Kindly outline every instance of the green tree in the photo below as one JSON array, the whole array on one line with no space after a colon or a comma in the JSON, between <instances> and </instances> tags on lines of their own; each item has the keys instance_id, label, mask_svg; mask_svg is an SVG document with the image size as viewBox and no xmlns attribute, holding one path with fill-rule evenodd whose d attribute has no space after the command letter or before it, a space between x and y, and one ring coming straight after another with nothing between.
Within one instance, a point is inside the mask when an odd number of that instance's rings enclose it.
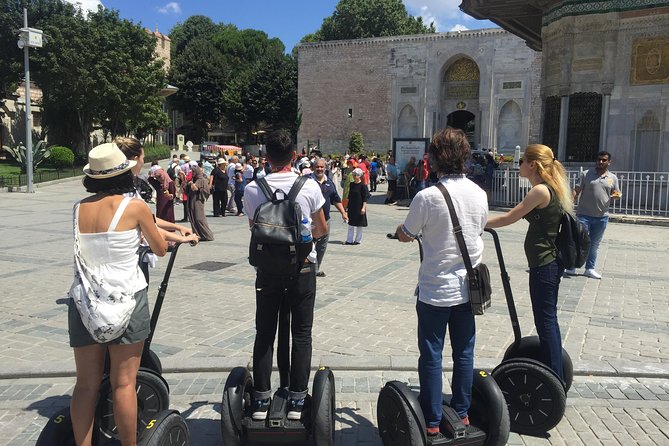
<instances>
[{"instance_id":1,"label":"green tree","mask_svg":"<svg viewBox=\"0 0 669 446\"><path fill-rule=\"evenodd\" d=\"M356 131L351 134L349 142L349 151L353 154L358 154L364 150L364 141L362 133Z\"/></svg>"},{"instance_id":2,"label":"green tree","mask_svg":"<svg viewBox=\"0 0 669 446\"><path fill-rule=\"evenodd\" d=\"M185 46L184 52L180 54L172 61L169 77L171 83L180 89L170 100L183 113L197 126L204 129L219 123L223 117L221 100L223 95L225 84L227 67L219 50L208 40L202 37L197 37Z\"/></svg>"},{"instance_id":3,"label":"green tree","mask_svg":"<svg viewBox=\"0 0 669 446\"><path fill-rule=\"evenodd\" d=\"M435 32L434 23L427 26L423 23L422 18L410 16L401 0L340 0L333 14L324 19L320 29L314 33L303 37L304 42L367 38L400 35L430 33Z\"/></svg>"},{"instance_id":4,"label":"green tree","mask_svg":"<svg viewBox=\"0 0 669 446\"><path fill-rule=\"evenodd\" d=\"M0 101L4 98L9 98L11 94L15 92L19 82L23 75L22 65L23 53L16 45L18 39L15 31L23 26L23 20L20 8L20 4L15 0L0 0L0 47L3 48L3 53L0 59Z\"/></svg>"}]
</instances>

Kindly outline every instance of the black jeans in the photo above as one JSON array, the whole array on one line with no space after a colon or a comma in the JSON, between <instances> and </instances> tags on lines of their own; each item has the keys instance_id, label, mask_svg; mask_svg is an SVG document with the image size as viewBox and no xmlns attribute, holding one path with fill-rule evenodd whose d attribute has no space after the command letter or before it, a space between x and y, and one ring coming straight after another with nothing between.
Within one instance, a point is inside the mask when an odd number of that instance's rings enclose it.
<instances>
[{"instance_id":1,"label":"black jeans","mask_svg":"<svg viewBox=\"0 0 669 446\"><path fill-rule=\"evenodd\" d=\"M234 200L236 204L238 214L243 212L243 191L235 191L234 194Z\"/></svg>"},{"instance_id":2,"label":"black jeans","mask_svg":"<svg viewBox=\"0 0 669 446\"><path fill-rule=\"evenodd\" d=\"M388 187L388 196L386 200L385 201L386 204L389 203L396 201L396 194L397 180L389 180L387 181Z\"/></svg>"},{"instance_id":3,"label":"black jeans","mask_svg":"<svg viewBox=\"0 0 669 446\"><path fill-rule=\"evenodd\" d=\"M256 335L253 352L253 375L255 388L254 397L259 400L271 397L271 376L273 357L273 346L277 329L279 311L282 301L286 301L290 310L292 344L290 366L290 398L299 399L305 397L307 393L312 353L312 333L314 306L316 289L316 264L306 264L298 275L290 276L276 276L264 274L258 270L256 280Z\"/></svg>"},{"instance_id":4,"label":"black jeans","mask_svg":"<svg viewBox=\"0 0 669 446\"><path fill-rule=\"evenodd\" d=\"M213 192L213 215L216 216L222 215L225 216L226 208L227 203L228 199L227 189L223 190Z\"/></svg>"}]
</instances>

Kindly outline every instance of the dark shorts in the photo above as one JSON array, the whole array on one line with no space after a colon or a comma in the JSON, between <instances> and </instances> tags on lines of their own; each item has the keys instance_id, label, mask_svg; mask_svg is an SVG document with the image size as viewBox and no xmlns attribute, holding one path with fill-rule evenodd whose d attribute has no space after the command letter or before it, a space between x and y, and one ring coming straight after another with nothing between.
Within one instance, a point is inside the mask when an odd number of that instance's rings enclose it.
<instances>
[{"instance_id":1,"label":"dark shorts","mask_svg":"<svg viewBox=\"0 0 669 446\"><path fill-rule=\"evenodd\" d=\"M127 328L123 335L105 344L132 344L141 342L147 339L150 331L150 315L148 305L147 289L145 288L135 294L136 305ZM98 344L92 337L82 322L79 312L76 306L71 299L68 303L68 326L70 347L81 347Z\"/></svg>"}]
</instances>

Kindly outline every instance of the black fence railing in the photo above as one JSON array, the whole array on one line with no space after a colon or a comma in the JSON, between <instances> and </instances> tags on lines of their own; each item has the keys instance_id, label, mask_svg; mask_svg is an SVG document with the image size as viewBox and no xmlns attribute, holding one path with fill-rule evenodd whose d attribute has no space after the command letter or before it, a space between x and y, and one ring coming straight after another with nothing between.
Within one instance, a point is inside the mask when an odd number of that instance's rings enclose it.
<instances>
[{"instance_id":1,"label":"black fence railing","mask_svg":"<svg viewBox=\"0 0 669 446\"><path fill-rule=\"evenodd\" d=\"M83 175L80 167L75 167L70 169L52 170L39 170L33 173L33 183L39 183ZM0 175L0 187L19 187L26 186L27 182L27 174L15 174L13 175Z\"/></svg>"}]
</instances>

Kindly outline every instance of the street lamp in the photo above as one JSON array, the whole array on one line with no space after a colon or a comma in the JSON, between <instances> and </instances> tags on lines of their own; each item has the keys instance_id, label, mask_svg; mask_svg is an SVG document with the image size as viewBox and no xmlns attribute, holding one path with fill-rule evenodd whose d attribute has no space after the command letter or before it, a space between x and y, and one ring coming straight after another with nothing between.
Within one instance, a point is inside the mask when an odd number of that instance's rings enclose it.
<instances>
[{"instance_id":1,"label":"street lamp","mask_svg":"<svg viewBox=\"0 0 669 446\"><path fill-rule=\"evenodd\" d=\"M30 89L29 56L29 48L42 48L42 30L27 27L28 25L27 8L24 8L24 27L19 30L19 39L17 43L18 47L24 51L25 89L26 152L27 193L34 193L33 184L33 167L32 124Z\"/></svg>"}]
</instances>

